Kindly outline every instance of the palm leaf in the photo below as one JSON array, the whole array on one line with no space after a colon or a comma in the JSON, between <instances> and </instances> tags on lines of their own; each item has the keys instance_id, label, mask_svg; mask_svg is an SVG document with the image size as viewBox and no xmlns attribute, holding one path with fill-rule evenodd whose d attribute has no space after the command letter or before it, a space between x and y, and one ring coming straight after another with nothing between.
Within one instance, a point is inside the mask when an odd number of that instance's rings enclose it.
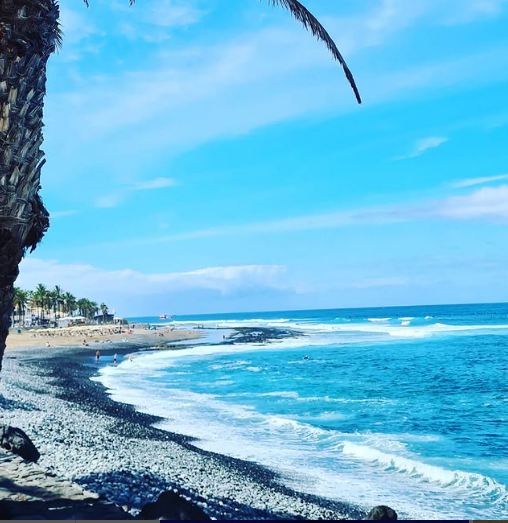
<instances>
[{"instance_id":1,"label":"palm leaf","mask_svg":"<svg viewBox=\"0 0 508 523\"><path fill-rule=\"evenodd\" d=\"M342 67L346 77L352 89L359 104L363 103L362 102L361 96L352 73L334 41L324 27L312 13L302 4L297 0L268 0L274 5L279 5L289 10L296 19L303 24L306 29L311 31L314 36L325 44L334 57Z\"/></svg>"},{"instance_id":2,"label":"palm leaf","mask_svg":"<svg viewBox=\"0 0 508 523\"><path fill-rule=\"evenodd\" d=\"M342 67L345 75L355 95L357 101L360 105L362 102L361 96L352 73L334 41L327 31L319 21L302 3L297 0L267 0L276 6L279 5L289 10L296 19L303 24L306 29L311 31L314 36L325 44L334 57ZM129 0L130 5L134 4L136 0ZM89 0L84 0L85 4L89 6Z\"/></svg>"}]
</instances>

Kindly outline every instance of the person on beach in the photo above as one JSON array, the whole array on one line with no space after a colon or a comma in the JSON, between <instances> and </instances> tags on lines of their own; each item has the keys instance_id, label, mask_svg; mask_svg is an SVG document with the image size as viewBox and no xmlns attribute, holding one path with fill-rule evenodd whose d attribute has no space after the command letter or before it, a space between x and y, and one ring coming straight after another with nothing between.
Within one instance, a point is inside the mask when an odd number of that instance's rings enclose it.
<instances>
[{"instance_id":1,"label":"person on beach","mask_svg":"<svg viewBox=\"0 0 508 523\"><path fill-rule=\"evenodd\" d=\"M96 363L99 363L100 357L100 352L98 349L96 352Z\"/></svg>"}]
</instances>

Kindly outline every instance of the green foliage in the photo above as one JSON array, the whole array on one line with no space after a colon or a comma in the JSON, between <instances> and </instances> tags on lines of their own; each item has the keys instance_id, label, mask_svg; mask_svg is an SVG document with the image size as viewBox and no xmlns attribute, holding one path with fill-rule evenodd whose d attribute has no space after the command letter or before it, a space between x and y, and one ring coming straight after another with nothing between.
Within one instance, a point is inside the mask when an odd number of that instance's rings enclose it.
<instances>
[{"instance_id":1,"label":"green foliage","mask_svg":"<svg viewBox=\"0 0 508 523\"><path fill-rule=\"evenodd\" d=\"M43 319L52 312L54 317L57 318L61 315L68 315L72 316L76 313L89 319L93 319L100 311L104 315L108 314L109 308L104 302L100 306L95 302L87 298L77 299L74 295L69 292L63 291L61 287L56 286L51 290L42 284L38 284L34 291L29 291L16 287L14 294L14 311L18 316L18 322L25 314L27 309L34 311Z\"/></svg>"}]
</instances>

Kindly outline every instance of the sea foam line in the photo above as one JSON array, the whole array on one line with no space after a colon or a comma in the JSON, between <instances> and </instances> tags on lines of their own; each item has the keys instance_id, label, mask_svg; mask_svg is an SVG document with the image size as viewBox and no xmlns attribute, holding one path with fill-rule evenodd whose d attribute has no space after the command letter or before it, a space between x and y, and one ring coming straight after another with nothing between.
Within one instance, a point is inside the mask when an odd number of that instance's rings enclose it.
<instances>
[{"instance_id":1,"label":"sea foam line","mask_svg":"<svg viewBox=\"0 0 508 523\"><path fill-rule=\"evenodd\" d=\"M392 471L404 474L414 479L437 484L442 487L457 490L466 491L467 495L484 498L488 497L493 503L508 502L508 492L505 486L490 477L481 474L447 469L434 465L430 465L413 459L386 453L372 447L346 442L343 446L343 453L348 456L365 461L371 464L380 466L386 471Z\"/></svg>"}]
</instances>

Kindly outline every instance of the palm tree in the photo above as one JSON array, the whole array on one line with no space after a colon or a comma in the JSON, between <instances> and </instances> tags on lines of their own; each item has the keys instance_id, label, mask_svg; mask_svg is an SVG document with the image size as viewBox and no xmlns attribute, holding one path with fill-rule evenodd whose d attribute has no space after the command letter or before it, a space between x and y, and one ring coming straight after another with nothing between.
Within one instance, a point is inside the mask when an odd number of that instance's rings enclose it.
<instances>
[{"instance_id":1,"label":"palm tree","mask_svg":"<svg viewBox=\"0 0 508 523\"><path fill-rule=\"evenodd\" d=\"M108 306L104 303L102 303L101 302L100 309L102 316L102 323L106 323L106 317L109 311L109 310Z\"/></svg>"},{"instance_id":2,"label":"palm tree","mask_svg":"<svg viewBox=\"0 0 508 523\"><path fill-rule=\"evenodd\" d=\"M76 303L79 315L82 316L86 316L86 315L88 308L88 300L84 298L80 299L78 299Z\"/></svg>"},{"instance_id":3,"label":"palm tree","mask_svg":"<svg viewBox=\"0 0 508 523\"><path fill-rule=\"evenodd\" d=\"M49 292L47 288L42 284L38 284L32 296L32 303L36 306L38 310L38 314L40 318L44 319L45 315L45 312L48 307L49 299Z\"/></svg>"},{"instance_id":4,"label":"palm tree","mask_svg":"<svg viewBox=\"0 0 508 523\"><path fill-rule=\"evenodd\" d=\"M76 299L71 293L67 292L65 292L62 296L64 312L71 315L77 310L77 303Z\"/></svg>"},{"instance_id":5,"label":"palm tree","mask_svg":"<svg viewBox=\"0 0 508 523\"><path fill-rule=\"evenodd\" d=\"M39 195L41 169L44 163L44 154L40 147L43 141L43 106L46 89L46 67L49 57L61 43L61 34L58 23L59 9L57 0L0 0L0 370L10 323L15 281L19 271L18 266L27 249L32 251L40 241L49 226L49 215ZM286 9L300 22L328 47L333 56L341 65L359 103L361 99L352 74L333 40L317 19L297 0L267 0Z\"/></svg>"},{"instance_id":6,"label":"palm tree","mask_svg":"<svg viewBox=\"0 0 508 523\"><path fill-rule=\"evenodd\" d=\"M57 284L51 292L52 303L54 316L55 321L58 318L62 308L63 300L63 295L61 287L60 288ZM57 314L58 311L58 316Z\"/></svg>"},{"instance_id":7,"label":"palm tree","mask_svg":"<svg viewBox=\"0 0 508 523\"><path fill-rule=\"evenodd\" d=\"M18 319L19 324L23 318L24 319L30 296L29 291L24 290L18 287L14 287L14 296L13 300L14 310L17 311Z\"/></svg>"}]
</instances>

